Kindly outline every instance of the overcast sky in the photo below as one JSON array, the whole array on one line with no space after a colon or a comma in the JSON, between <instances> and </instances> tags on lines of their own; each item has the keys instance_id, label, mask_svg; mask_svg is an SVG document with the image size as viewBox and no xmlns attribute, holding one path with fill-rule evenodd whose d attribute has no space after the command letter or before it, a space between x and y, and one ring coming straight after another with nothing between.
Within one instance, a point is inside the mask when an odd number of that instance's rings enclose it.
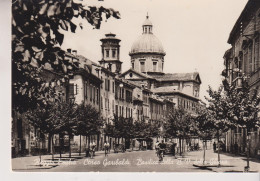
<instances>
[{"instance_id":1,"label":"overcast sky","mask_svg":"<svg viewBox=\"0 0 260 181\"><path fill-rule=\"evenodd\" d=\"M220 74L223 69L223 57L224 53L230 46L227 42L228 36L240 14L248 1L246 0L153 0L105 0L102 2L91 0L83 1L83 4L102 6L120 11L121 19L108 19L108 22L103 21L100 30L95 30L82 20L75 20L76 23L83 22L84 30L78 28L75 34L70 33L66 33L63 45L63 49L71 48L77 50L79 55L80 54L95 62L101 59L101 44L100 39L107 33L111 32L116 34L121 40L121 61L123 62L122 71L125 71L130 68L130 57L128 54L134 41L142 34L142 24L146 17L148 11L149 17L153 24L153 33L161 41L166 53L164 71L167 73L192 72L196 70L199 72L202 81L200 95L200 97L203 101L209 84L216 90L221 82L221 78Z\"/></svg>"}]
</instances>

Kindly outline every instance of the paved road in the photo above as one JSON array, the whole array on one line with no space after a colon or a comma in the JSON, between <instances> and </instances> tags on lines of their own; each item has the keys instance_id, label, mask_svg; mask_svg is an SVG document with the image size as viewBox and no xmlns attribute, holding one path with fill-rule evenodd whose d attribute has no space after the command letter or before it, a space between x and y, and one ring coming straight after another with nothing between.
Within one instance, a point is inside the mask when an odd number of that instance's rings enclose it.
<instances>
[{"instance_id":1,"label":"paved road","mask_svg":"<svg viewBox=\"0 0 260 181\"><path fill-rule=\"evenodd\" d=\"M71 161L65 160L59 165L55 167L50 166L46 165L42 167L34 166L38 164L34 161L40 157L24 157L12 159L12 162L14 171L18 171L51 172L242 172L246 163L246 159L243 157L236 156L229 154L221 154L221 161L222 167L218 168L217 165L217 154L211 150L207 150L206 155L206 163L209 167L203 169L200 167L196 167L192 164L202 165L202 159L203 151L197 151L186 153L185 157L180 157L176 158L172 156L165 156L163 162L158 162L158 159L154 151L139 151L120 153L117 154L113 153L109 154L108 157L104 157L104 152L98 152L94 159L86 158L75 159ZM250 164L251 171L260 172L260 160L255 159L251 159ZM42 157L43 161L49 164L51 156L50 155L46 155ZM72 156L79 156L76 153ZM53 165L57 165L57 161L56 163Z\"/></svg>"},{"instance_id":2,"label":"paved road","mask_svg":"<svg viewBox=\"0 0 260 181\"><path fill-rule=\"evenodd\" d=\"M26 170L29 171L66 172L126 172L199 172L205 172L209 170L202 170L197 168L193 166L193 162L189 162L189 160L184 158L181 160L176 158L172 156L165 156L163 162L159 162L157 157L154 151L133 151L135 152L116 153L118 154L112 153L107 156L109 157L105 157L103 152L97 153L94 159L86 158L79 159L75 161L67 162L63 163L56 167L49 169Z\"/></svg>"}]
</instances>

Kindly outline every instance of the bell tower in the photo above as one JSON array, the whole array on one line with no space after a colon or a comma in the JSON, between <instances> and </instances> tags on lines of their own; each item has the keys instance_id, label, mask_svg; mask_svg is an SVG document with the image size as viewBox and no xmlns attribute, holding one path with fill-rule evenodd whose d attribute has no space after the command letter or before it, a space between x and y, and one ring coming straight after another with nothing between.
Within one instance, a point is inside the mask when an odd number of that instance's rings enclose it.
<instances>
[{"instance_id":1,"label":"bell tower","mask_svg":"<svg viewBox=\"0 0 260 181\"><path fill-rule=\"evenodd\" d=\"M110 70L111 72L116 73L121 73L121 66L122 62L120 60L120 47L119 43L121 40L117 38L116 39L116 35L112 33L108 33L110 34L105 34L105 38L102 38L100 41L102 42L101 47L102 55L102 59L99 61L100 65Z\"/></svg>"}]
</instances>

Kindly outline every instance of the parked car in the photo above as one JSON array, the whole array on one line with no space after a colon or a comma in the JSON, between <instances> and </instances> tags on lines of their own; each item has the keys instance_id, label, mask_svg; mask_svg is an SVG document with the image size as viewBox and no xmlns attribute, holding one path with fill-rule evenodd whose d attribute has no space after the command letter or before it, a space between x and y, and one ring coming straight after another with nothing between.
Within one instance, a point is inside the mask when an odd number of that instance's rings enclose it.
<instances>
[{"instance_id":1,"label":"parked car","mask_svg":"<svg viewBox=\"0 0 260 181\"><path fill-rule=\"evenodd\" d=\"M166 144L166 148L164 153L165 155L170 154L175 155L175 151L176 143L170 142L168 142L164 143Z\"/></svg>"},{"instance_id":2,"label":"parked car","mask_svg":"<svg viewBox=\"0 0 260 181\"><path fill-rule=\"evenodd\" d=\"M126 151L124 144L115 144L114 151L115 153L122 152L122 153Z\"/></svg>"}]
</instances>

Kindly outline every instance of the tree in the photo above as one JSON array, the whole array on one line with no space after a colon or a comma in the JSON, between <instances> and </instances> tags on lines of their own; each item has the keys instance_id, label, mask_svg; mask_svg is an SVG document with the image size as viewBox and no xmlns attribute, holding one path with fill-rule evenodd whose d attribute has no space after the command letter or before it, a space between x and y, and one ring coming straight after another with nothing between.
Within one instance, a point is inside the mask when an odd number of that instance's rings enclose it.
<instances>
[{"instance_id":1,"label":"tree","mask_svg":"<svg viewBox=\"0 0 260 181\"><path fill-rule=\"evenodd\" d=\"M81 135L86 136L88 136L96 134L100 134L100 130L104 124L104 122L100 117L100 115L98 111L92 106L88 104L87 105L81 104L77 106L77 117L75 134L78 135L80 135L80 143L79 154L81 154Z\"/></svg>"},{"instance_id":2,"label":"tree","mask_svg":"<svg viewBox=\"0 0 260 181\"><path fill-rule=\"evenodd\" d=\"M212 113L205 107L199 107L197 111L198 114L197 115L194 119L196 127L195 125L195 129L196 133L203 141L203 165L205 162L205 148L206 140L211 139L214 137L215 133L214 118L213 120Z\"/></svg>"},{"instance_id":3,"label":"tree","mask_svg":"<svg viewBox=\"0 0 260 181\"><path fill-rule=\"evenodd\" d=\"M209 89L207 91L209 94L210 98L205 97L206 99L209 103L208 109L210 110L214 119L214 123L213 127L216 131L216 135L218 140L218 167L220 167L221 166L220 161L220 135L224 133L234 126L234 124L233 124L229 121L227 116L229 111L229 103L228 103L226 98L225 95L224 87L222 86L221 85L217 91L213 90L209 85Z\"/></svg>"},{"instance_id":4,"label":"tree","mask_svg":"<svg viewBox=\"0 0 260 181\"><path fill-rule=\"evenodd\" d=\"M175 108L174 110L170 112L168 117L165 123L164 124L165 133L167 137L178 137L179 139L180 155L182 155L182 145L181 143L184 139L189 137L191 133L193 126L193 120L189 112L188 112L182 107L177 107L179 108Z\"/></svg>"},{"instance_id":5,"label":"tree","mask_svg":"<svg viewBox=\"0 0 260 181\"><path fill-rule=\"evenodd\" d=\"M61 84L66 81L54 80L51 83L44 81L40 75L41 70L47 65L55 72L59 72L63 74L65 78L68 78L74 70L78 68L78 62L69 61L64 58L65 55L59 46L63 44L64 35L61 31L71 31L73 34L78 26L72 22L73 18L82 18L95 28L99 29L101 22L103 19L102 14L107 19L111 17L120 18L120 13L111 9L107 9L103 7L85 6L80 3L76 3L72 0L13 0L12 3L12 101L12 107L17 111L24 112L29 109L37 106L37 104L44 105L50 98L56 98L57 95L49 95L51 89L54 84ZM82 29L82 24L79 25Z\"/></svg>"},{"instance_id":6,"label":"tree","mask_svg":"<svg viewBox=\"0 0 260 181\"><path fill-rule=\"evenodd\" d=\"M250 87L248 83L248 78L244 76L242 76L241 78L240 76L241 84L238 88L238 86L231 84L228 83L227 80L223 80L223 84L225 92L225 98L224 96L227 106L227 113L226 117L230 120L231 124L242 128L246 130L247 136L247 165L245 170L249 170L249 162L250 138L250 134L249 134L252 129L259 128L260 124L258 114L260 110L259 109L260 97L258 93L258 87L254 88Z\"/></svg>"},{"instance_id":7,"label":"tree","mask_svg":"<svg viewBox=\"0 0 260 181\"><path fill-rule=\"evenodd\" d=\"M27 111L25 114L25 117L29 120L29 124L35 128L40 134L48 134L49 136L49 148L51 144L52 145L52 149L51 147L52 153L52 159L54 159L54 152L53 135L56 134L60 133L61 129L61 125L62 126L60 121L58 118L58 114L56 114L57 108L55 105L56 104L49 104L45 106L37 106L36 108L28 110Z\"/></svg>"}]
</instances>

